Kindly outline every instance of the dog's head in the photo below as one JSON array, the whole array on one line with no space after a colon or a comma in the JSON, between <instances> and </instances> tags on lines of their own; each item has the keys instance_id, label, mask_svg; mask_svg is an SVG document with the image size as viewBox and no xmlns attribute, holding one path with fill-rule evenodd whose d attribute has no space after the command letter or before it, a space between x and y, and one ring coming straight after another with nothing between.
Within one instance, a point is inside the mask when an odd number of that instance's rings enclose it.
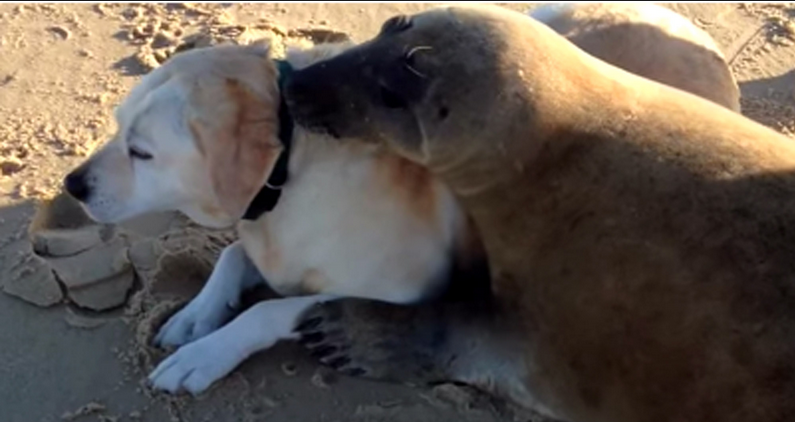
<instances>
[{"instance_id":1,"label":"dog's head","mask_svg":"<svg viewBox=\"0 0 795 422\"><path fill-rule=\"evenodd\" d=\"M280 99L276 66L269 56L269 47L262 45L241 46L227 45L199 49L178 54L143 78L116 110L117 131L111 140L67 176L64 181L66 191L79 200L90 215L99 222L116 223L147 212L179 210L199 224L211 227L228 227L239 219L267 179L283 148L278 135L279 126L278 111Z\"/></svg>"}]
</instances>

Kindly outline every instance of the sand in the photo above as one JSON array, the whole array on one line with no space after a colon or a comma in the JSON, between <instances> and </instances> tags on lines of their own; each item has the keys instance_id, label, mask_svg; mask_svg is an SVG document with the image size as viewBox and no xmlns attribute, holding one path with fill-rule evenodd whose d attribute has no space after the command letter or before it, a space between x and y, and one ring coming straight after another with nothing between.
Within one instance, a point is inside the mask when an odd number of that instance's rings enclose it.
<instances>
[{"instance_id":1,"label":"sand","mask_svg":"<svg viewBox=\"0 0 795 422\"><path fill-rule=\"evenodd\" d=\"M112 109L141 76L181 50L225 42L248 43L264 37L271 39L278 56L286 45L349 39L361 41L375 34L384 20L399 12L416 12L429 4L116 4L28 5L0 4L0 209L0 311L0 420L7 422L69 421L436 421L541 420L530 413L517 411L468 389L451 384L425 389L345 378L317 365L296 345L284 344L255 356L199 398L153 392L143 382L148 373L168 352L148 346L159 324L200 290L222 248L235 238L231 232L205 230L172 213L146 216L119 226L94 225L69 198L59 194L59 180L113 132ZM769 4L670 4L710 33L725 52L740 83L744 114L795 138L795 3ZM272 293L262 290L245 299L248 304ZM505 5L520 11L532 7L531 3Z\"/></svg>"}]
</instances>

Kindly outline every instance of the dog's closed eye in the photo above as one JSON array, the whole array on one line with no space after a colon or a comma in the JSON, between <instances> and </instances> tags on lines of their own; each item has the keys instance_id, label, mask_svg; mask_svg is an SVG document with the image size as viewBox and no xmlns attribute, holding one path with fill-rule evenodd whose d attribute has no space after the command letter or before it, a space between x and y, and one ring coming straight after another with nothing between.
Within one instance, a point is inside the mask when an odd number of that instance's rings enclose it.
<instances>
[{"instance_id":1,"label":"dog's closed eye","mask_svg":"<svg viewBox=\"0 0 795 422\"><path fill-rule=\"evenodd\" d=\"M129 156L134 159L143 160L150 160L154 157L151 154L135 146L129 146L128 149Z\"/></svg>"}]
</instances>

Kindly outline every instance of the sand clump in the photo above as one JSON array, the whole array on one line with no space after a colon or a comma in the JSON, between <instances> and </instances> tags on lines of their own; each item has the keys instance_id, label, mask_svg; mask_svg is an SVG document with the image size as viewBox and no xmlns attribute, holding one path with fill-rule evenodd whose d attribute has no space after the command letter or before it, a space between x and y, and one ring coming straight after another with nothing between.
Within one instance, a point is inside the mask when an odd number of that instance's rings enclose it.
<instances>
[{"instance_id":1,"label":"sand clump","mask_svg":"<svg viewBox=\"0 0 795 422\"><path fill-rule=\"evenodd\" d=\"M79 307L96 311L104 311L123 305L128 292L132 287L134 279L131 265L126 255L128 240L111 227L104 227L93 223L82 211L79 205L67 195L60 195L41 204L28 229L31 249L27 259L37 263L43 273L47 267L63 293L63 298ZM42 302L41 298L32 297L29 290L23 299L38 303Z\"/></svg>"},{"instance_id":2,"label":"sand clump","mask_svg":"<svg viewBox=\"0 0 795 422\"><path fill-rule=\"evenodd\" d=\"M165 396L150 390L143 380L154 365L172 351L152 347L152 338L164 321L199 292L208 278L221 251L237 237L233 230L209 230L197 226L178 213L147 216L116 226L95 224L83 211L79 204L66 194L61 194L41 204L28 228L28 248L22 251L17 265L3 274L5 292L35 305L46 307L67 303L64 321L69 327L87 330L96 329L119 316L100 317L97 313L124 307L121 320L128 324L135 334L126 348L114 348L117 357L124 365L126 383L138 378L140 394L164 400L172 420L179 420L179 408L185 404L185 398ZM64 413L62 420L79 420L91 416L107 421L122 420L119 416L107 415L104 408L91 403L73 412ZM141 413L128 416L140 419Z\"/></svg>"},{"instance_id":3,"label":"sand clump","mask_svg":"<svg viewBox=\"0 0 795 422\"><path fill-rule=\"evenodd\" d=\"M82 315L72 308L67 308L64 320L68 326L75 328L86 330L91 330L102 326L109 322L109 318L99 318Z\"/></svg>"},{"instance_id":4,"label":"sand clump","mask_svg":"<svg viewBox=\"0 0 795 422\"><path fill-rule=\"evenodd\" d=\"M2 288L5 293L19 298L40 307L49 307L60 303L64 300L64 295L58 282L51 268L45 260L34 253L31 248L27 250L23 249L10 266L5 268L2 274L3 282Z\"/></svg>"},{"instance_id":5,"label":"sand clump","mask_svg":"<svg viewBox=\"0 0 795 422\"><path fill-rule=\"evenodd\" d=\"M233 239L229 232L212 233L192 226L184 217L177 214L169 215L170 222L160 232L141 234L135 226L146 227L147 219L140 219L137 225L118 226L100 225L92 222L79 205L65 193L40 205L28 229L29 247L20 251L20 257L5 275L4 291L39 306L51 306L66 301L82 309L94 311L106 311L125 305L137 279L145 292L186 299L196 294L209 274L221 249Z\"/></svg>"},{"instance_id":6,"label":"sand clump","mask_svg":"<svg viewBox=\"0 0 795 422\"><path fill-rule=\"evenodd\" d=\"M106 411L106 406L100 403L96 402L91 402L81 406L78 410L66 412L61 416L61 420L66 421L73 421L84 416L100 414Z\"/></svg>"},{"instance_id":7,"label":"sand clump","mask_svg":"<svg viewBox=\"0 0 795 422\"><path fill-rule=\"evenodd\" d=\"M125 238L115 237L112 241L106 242L72 256L60 258L51 258L47 261L66 290L68 298L74 303L82 308L98 311L103 311L115 308L124 304L134 281L133 267L127 256L128 243Z\"/></svg>"}]
</instances>

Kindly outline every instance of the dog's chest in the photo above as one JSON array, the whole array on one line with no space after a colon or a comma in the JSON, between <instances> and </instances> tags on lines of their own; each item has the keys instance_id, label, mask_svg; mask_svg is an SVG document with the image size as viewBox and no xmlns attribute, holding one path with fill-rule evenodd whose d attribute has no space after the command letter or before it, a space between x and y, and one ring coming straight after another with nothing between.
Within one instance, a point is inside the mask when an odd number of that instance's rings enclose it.
<instances>
[{"instance_id":1,"label":"dog's chest","mask_svg":"<svg viewBox=\"0 0 795 422\"><path fill-rule=\"evenodd\" d=\"M454 218L428 220L408 211L403 198L392 194L373 177L373 163L365 159L341 159L316 163L292 176L276 208L255 222L241 222L238 231L247 253L272 288L283 295L324 293L399 301L413 300L425 293L429 284L434 283L449 266Z\"/></svg>"}]
</instances>

